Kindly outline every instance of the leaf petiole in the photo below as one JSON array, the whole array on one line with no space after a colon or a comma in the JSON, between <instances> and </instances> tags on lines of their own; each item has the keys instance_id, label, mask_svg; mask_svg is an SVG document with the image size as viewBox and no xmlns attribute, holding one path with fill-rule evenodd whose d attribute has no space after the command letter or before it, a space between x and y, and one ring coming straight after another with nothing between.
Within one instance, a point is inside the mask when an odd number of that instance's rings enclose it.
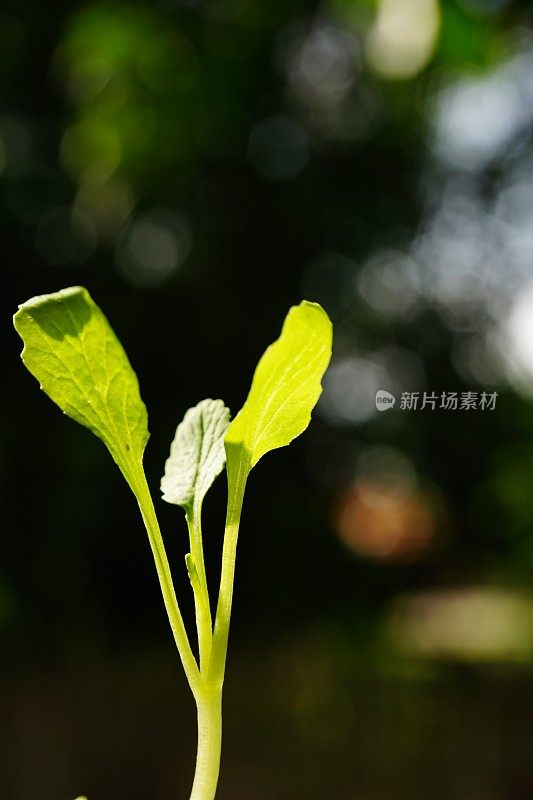
<instances>
[{"instance_id":1,"label":"leaf petiole","mask_svg":"<svg viewBox=\"0 0 533 800\"><path fill-rule=\"evenodd\" d=\"M169 564L153 502L143 469L141 465L132 488L136 497L148 536L167 613L174 638L187 679L194 696L199 695L202 685L202 681L199 668L191 648L176 596Z\"/></svg>"},{"instance_id":2,"label":"leaf petiole","mask_svg":"<svg viewBox=\"0 0 533 800\"><path fill-rule=\"evenodd\" d=\"M199 651L200 670L204 675L209 663L212 641L212 621L203 550L201 518L201 504L194 504L186 509L186 517L189 533L190 549L188 569L194 594ZM189 564L193 567L195 578L191 578L191 571Z\"/></svg>"},{"instance_id":3,"label":"leaf petiole","mask_svg":"<svg viewBox=\"0 0 533 800\"><path fill-rule=\"evenodd\" d=\"M247 463L241 464L236 474L231 473L228 460L228 497L222 559L220 584L213 638L209 675L210 680L222 683L224 678L231 616L238 537L244 496L248 474Z\"/></svg>"}]
</instances>

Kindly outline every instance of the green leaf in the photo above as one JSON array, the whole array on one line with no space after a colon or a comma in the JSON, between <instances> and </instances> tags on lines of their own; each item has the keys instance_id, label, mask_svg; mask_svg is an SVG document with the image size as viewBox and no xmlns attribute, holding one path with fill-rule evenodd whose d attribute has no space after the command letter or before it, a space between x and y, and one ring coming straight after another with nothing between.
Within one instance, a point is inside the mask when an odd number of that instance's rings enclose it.
<instances>
[{"instance_id":1,"label":"green leaf","mask_svg":"<svg viewBox=\"0 0 533 800\"><path fill-rule=\"evenodd\" d=\"M137 378L123 349L104 315L83 287L72 287L52 294L35 297L20 306L14 317L14 326L24 342L22 359L29 371L36 377L45 393L69 416L92 431L105 443L130 484L140 464L148 437L146 408L140 396Z\"/></svg>"},{"instance_id":2,"label":"green leaf","mask_svg":"<svg viewBox=\"0 0 533 800\"><path fill-rule=\"evenodd\" d=\"M225 445L227 461L228 498L219 594L209 665L210 674L221 680L224 673L231 613L237 544L244 493L249 472L262 456L271 450L287 445L308 427L312 411L322 391L321 380L331 358L332 336L332 325L326 313L318 304L304 301L299 305L291 308L285 320L280 337L265 352L257 366L248 397L242 409L230 424L225 437Z\"/></svg>"},{"instance_id":3,"label":"green leaf","mask_svg":"<svg viewBox=\"0 0 533 800\"><path fill-rule=\"evenodd\" d=\"M249 464L248 470L252 468L264 454L271 450L287 445L307 428L310 421L311 413L322 391L321 380L331 358L332 334L332 325L325 311L316 303L304 301L299 305L291 308L285 320L280 337L265 352L256 368L250 392L244 406L229 426L225 440L228 463L228 470L238 460Z\"/></svg>"},{"instance_id":4,"label":"green leaf","mask_svg":"<svg viewBox=\"0 0 533 800\"><path fill-rule=\"evenodd\" d=\"M182 422L178 426L171 446L170 455L166 462L164 475L161 482L163 497L167 502L181 506L186 509L200 504L215 479L223 469L225 462L224 437L229 424L230 413L221 400L206 399L187 411Z\"/></svg>"}]
</instances>

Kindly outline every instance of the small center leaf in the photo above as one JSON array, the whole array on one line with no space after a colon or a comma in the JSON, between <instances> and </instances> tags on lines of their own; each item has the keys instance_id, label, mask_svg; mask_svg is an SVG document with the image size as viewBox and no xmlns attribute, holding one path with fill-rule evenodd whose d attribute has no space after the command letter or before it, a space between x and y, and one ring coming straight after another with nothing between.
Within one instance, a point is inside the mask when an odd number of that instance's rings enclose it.
<instances>
[{"instance_id":1,"label":"small center leaf","mask_svg":"<svg viewBox=\"0 0 533 800\"><path fill-rule=\"evenodd\" d=\"M182 422L178 426L171 446L170 455L166 462L164 475L161 482L161 489L164 500L187 509L195 505L201 505L202 501L215 479L221 472L225 463L224 436L229 424L230 413L221 400L206 399L187 411Z\"/></svg>"}]
</instances>

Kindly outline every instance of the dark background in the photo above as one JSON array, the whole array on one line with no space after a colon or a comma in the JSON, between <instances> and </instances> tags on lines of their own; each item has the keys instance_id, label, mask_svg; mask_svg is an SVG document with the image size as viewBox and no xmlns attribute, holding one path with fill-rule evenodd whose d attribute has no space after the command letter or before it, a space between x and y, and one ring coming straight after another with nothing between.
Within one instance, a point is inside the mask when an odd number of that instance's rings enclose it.
<instances>
[{"instance_id":1,"label":"dark background","mask_svg":"<svg viewBox=\"0 0 533 800\"><path fill-rule=\"evenodd\" d=\"M196 748L194 708L172 643L144 530L133 498L101 443L51 406L17 358L22 347L9 321L20 301L70 285L84 284L109 318L139 377L152 431L145 461L187 625L192 629L192 604L183 559L187 546L183 514L159 501L158 485L174 430L187 408L205 397L222 397L235 414L244 400L258 357L278 333L288 307L303 297L323 303L335 324L334 358L309 431L292 445L263 459L249 483L241 532L226 691L220 800L351 798L365 800L530 800L533 790L533 10L526 0L294 0L168 0L148 3L43 3L21 0L0 10L0 227L2 235L3 411L0 423L2 542L0 553L0 798L7 800L138 800L188 796ZM494 409L401 409L402 392L461 392L498 393ZM204 533L211 587L217 584L225 499L223 479L206 500ZM380 388L396 395L395 409L377 413L373 399Z\"/></svg>"}]
</instances>

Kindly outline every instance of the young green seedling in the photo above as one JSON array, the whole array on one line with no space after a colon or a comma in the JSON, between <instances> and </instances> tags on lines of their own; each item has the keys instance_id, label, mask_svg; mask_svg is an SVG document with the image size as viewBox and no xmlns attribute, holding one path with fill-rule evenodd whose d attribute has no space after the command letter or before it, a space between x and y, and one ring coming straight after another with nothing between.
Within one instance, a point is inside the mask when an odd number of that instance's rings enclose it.
<instances>
[{"instance_id":1,"label":"young green seedling","mask_svg":"<svg viewBox=\"0 0 533 800\"><path fill-rule=\"evenodd\" d=\"M41 387L65 413L89 429L104 442L135 495L147 531L168 617L184 670L196 702L198 719L198 748L195 774L190 800L214 800L220 767L222 719L221 706L232 602L236 551L243 497L249 473L265 453L288 444L308 427L311 413L321 393L321 380L330 360L332 332L330 319L319 305L305 301L289 310L279 339L269 346L258 364L246 403L231 423L228 409L221 400L204 400L186 413L182 422L178 425L161 483L163 499L184 508L191 546L185 560L194 595L199 659L195 658L182 618L160 529L143 467L143 454L149 436L146 409L140 396L137 378L123 349L102 312L84 288L72 287L52 294L36 297L20 306L13 323L24 343L22 359ZM228 496L218 601L213 625L203 553L201 515L204 496L226 465Z\"/></svg>"}]
</instances>

